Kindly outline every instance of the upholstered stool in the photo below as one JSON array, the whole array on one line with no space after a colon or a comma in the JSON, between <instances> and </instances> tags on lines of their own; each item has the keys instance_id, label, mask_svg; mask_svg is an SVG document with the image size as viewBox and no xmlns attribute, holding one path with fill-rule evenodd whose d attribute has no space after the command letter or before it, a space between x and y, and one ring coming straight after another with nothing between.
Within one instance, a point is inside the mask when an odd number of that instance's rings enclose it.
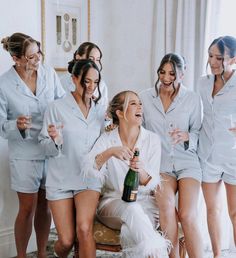
<instances>
[{"instance_id":1,"label":"upholstered stool","mask_svg":"<svg viewBox=\"0 0 236 258\"><path fill-rule=\"evenodd\" d=\"M96 242L96 248L97 250L101 250L113 252L118 252L122 250L122 248L120 244L120 231L118 230L114 230L104 225L100 222L97 220L95 220L94 225L94 238ZM182 232L182 230L180 230L179 243L179 248L180 258L185 258L186 256L186 250L184 238ZM74 252L75 250L75 258L78 258L78 243L75 243Z\"/></svg>"}]
</instances>

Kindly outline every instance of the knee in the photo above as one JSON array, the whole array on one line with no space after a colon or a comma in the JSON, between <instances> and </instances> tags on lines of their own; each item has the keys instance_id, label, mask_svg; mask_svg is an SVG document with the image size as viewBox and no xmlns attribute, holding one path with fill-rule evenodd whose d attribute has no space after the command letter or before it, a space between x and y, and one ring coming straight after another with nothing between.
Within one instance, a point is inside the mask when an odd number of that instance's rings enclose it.
<instances>
[{"instance_id":1,"label":"knee","mask_svg":"<svg viewBox=\"0 0 236 258\"><path fill-rule=\"evenodd\" d=\"M158 201L158 207L160 211L160 213L161 213L167 217L172 214L175 213L175 200L172 199L172 198L168 198L162 201Z\"/></svg>"},{"instance_id":2,"label":"knee","mask_svg":"<svg viewBox=\"0 0 236 258\"><path fill-rule=\"evenodd\" d=\"M19 218L26 220L32 219L35 213L35 208L31 206L27 206L25 207L21 207L19 208L18 217Z\"/></svg>"},{"instance_id":3,"label":"knee","mask_svg":"<svg viewBox=\"0 0 236 258\"><path fill-rule=\"evenodd\" d=\"M60 244L60 248L62 248L64 252L65 250L66 252L71 250L73 246L75 238L74 237L74 236L69 237L63 236L59 239Z\"/></svg>"},{"instance_id":4,"label":"knee","mask_svg":"<svg viewBox=\"0 0 236 258\"><path fill-rule=\"evenodd\" d=\"M78 223L77 228L77 234L79 241L84 240L85 240L90 236L93 234L93 222L88 221L84 221L80 223Z\"/></svg>"},{"instance_id":5,"label":"knee","mask_svg":"<svg viewBox=\"0 0 236 258\"><path fill-rule=\"evenodd\" d=\"M211 218L218 217L220 216L222 211L222 207L220 205L216 205L216 206L207 207L207 216Z\"/></svg>"},{"instance_id":6,"label":"knee","mask_svg":"<svg viewBox=\"0 0 236 258\"><path fill-rule=\"evenodd\" d=\"M178 214L179 221L180 221L182 225L191 226L192 226L197 223L197 213L194 211L179 211Z\"/></svg>"}]
</instances>

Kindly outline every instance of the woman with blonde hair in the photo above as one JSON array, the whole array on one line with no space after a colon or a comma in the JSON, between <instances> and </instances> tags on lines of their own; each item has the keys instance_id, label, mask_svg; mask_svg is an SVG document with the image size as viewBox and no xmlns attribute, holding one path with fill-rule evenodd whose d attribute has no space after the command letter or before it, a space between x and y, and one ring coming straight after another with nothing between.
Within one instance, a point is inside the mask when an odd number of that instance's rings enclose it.
<instances>
[{"instance_id":1,"label":"woman with blonde hair","mask_svg":"<svg viewBox=\"0 0 236 258\"><path fill-rule=\"evenodd\" d=\"M85 162L84 169L87 177L99 177L104 188L104 192L99 204L97 213L100 221L109 227L116 229L121 229L121 240L123 251L128 257L145 258L152 257L167 258L170 246L170 242L163 237L156 229L158 228L158 211L154 195L155 190L160 181L159 173L161 146L159 136L145 129L141 126L143 113L142 104L137 94L131 91L123 91L114 96L109 105L108 112L113 121L116 126L113 130L103 133L97 141L88 156ZM139 190L136 202L129 203L122 200L122 195L124 180L129 167L138 172L139 176ZM136 147L140 151L139 160L132 160Z\"/></svg>"}]
</instances>

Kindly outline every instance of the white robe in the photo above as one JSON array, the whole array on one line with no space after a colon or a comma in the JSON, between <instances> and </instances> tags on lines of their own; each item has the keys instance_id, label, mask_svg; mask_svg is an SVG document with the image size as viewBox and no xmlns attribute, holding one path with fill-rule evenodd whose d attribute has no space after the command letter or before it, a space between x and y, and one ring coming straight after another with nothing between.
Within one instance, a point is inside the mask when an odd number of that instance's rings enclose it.
<instances>
[{"instance_id":1,"label":"white robe","mask_svg":"<svg viewBox=\"0 0 236 258\"><path fill-rule=\"evenodd\" d=\"M153 196L150 196L150 191L155 189L160 182L159 170L160 166L161 143L158 135L147 130L141 127L140 133L137 141L135 147L139 148L140 152L139 158L143 161L145 171L153 177L150 182L145 186L139 186L139 189L137 201L133 203L128 203L121 200L123 189L123 184L125 176L129 168L129 162L120 160L112 156L103 166L99 172L94 164L96 155L113 146L123 146L117 128L110 132L105 132L97 141L85 162L84 168L85 172L88 177L96 177L100 178L104 188L103 196L98 207L98 218L106 225L112 228L116 228L121 229L121 243L126 257L145 258L151 257L168 258L168 250L170 247L170 242L163 237L156 229L158 226L158 210L156 202Z\"/></svg>"}]
</instances>

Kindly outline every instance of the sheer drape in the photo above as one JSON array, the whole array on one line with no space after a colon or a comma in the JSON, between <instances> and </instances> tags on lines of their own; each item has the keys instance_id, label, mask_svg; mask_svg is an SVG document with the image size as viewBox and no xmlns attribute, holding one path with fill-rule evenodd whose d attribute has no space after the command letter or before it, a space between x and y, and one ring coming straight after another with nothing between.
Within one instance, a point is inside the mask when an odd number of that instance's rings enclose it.
<instances>
[{"instance_id":1,"label":"sheer drape","mask_svg":"<svg viewBox=\"0 0 236 258\"><path fill-rule=\"evenodd\" d=\"M152 71L156 71L162 57L169 52L176 52L182 55L186 59L187 69L184 81L187 88L196 89L196 83L200 75L202 75L205 71L207 55L207 49L212 36L214 37L217 26L219 5L221 1L219 0L158 0L154 1L153 18L152 48L151 67L152 77L153 83L156 79L156 74Z\"/></svg>"}]
</instances>

